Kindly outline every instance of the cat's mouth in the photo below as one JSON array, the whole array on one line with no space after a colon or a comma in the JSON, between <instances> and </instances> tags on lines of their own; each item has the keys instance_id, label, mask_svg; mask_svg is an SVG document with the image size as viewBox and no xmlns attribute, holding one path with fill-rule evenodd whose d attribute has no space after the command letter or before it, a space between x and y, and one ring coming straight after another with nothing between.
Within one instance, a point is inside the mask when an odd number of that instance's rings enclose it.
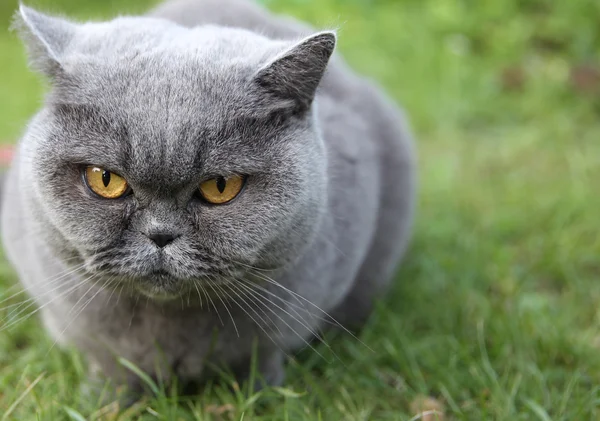
<instances>
[{"instance_id":1,"label":"cat's mouth","mask_svg":"<svg viewBox=\"0 0 600 421\"><path fill-rule=\"evenodd\" d=\"M167 271L168 270L163 269L160 269L153 271L151 274L152 277L167 277L172 275Z\"/></svg>"},{"instance_id":2,"label":"cat's mouth","mask_svg":"<svg viewBox=\"0 0 600 421\"><path fill-rule=\"evenodd\" d=\"M182 295L188 289L187 286L188 282L178 279L171 273L167 270L162 268L154 270L146 275L135 281L135 287L138 292L147 297L162 300L174 299Z\"/></svg>"},{"instance_id":3,"label":"cat's mouth","mask_svg":"<svg viewBox=\"0 0 600 421\"><path fill-rule=\"evenodd\" d=\"M108 289L125 287L131 294L140 296L159 301L179 300L183 296L189 302L206 300L206 295L220 294L222 286L234 280L246 278L247 273L243 268L232 266L222 266L192 270L182 265L177 265L157 259L146 263L144 270L136 270L135 266L127 268L121 274L117 274L113 271L92 271L100 286L108 287Z\"/></svg>"},{"instance_id":4,"label":"cat's mouth","mask_svg":"<svg viewBox=\"0 0 600 421\"><path fill-rule=\"evenodd\" d=\"M181 284L161 279L159 279L164 277L162 275L156 277L151 281L136 282L134 287L135 287L136 292L148 298L158 300L172 300L182 296L184 290ZM167 274L164 278L168 278Z\"/></svg>"},{"instance_id":5,"label":"cat's mouth","mask_svg":"<svg viewBox=\"0 0 600 421\"><path fill-rule=\"evenodd\" d=\"M133 282L135 290L142 295L151 299L162 301L174 300L186 295L188 303L197 300L202 301L206 295L213 295L212 292L218 293L213 286L225 284L231 281L229 276L227 280L222 277L218 277L208 275L195 277L192 279L182 279L165 269L158 269L151 272L147 275L138 279Z\"/></svg>"}]
</instances>

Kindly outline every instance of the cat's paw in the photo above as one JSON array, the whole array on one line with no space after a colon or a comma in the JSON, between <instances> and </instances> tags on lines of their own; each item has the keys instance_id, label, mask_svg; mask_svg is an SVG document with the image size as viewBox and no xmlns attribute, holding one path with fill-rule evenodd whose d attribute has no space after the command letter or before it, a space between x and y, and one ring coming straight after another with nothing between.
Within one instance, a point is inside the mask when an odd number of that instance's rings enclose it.
<instances>
[{"instance_id":1,"label":"cat's paw","mask_svg":"<svg viewBox=\"0 0 600 421\"><path fill-rule=\"evenodd\" d=\"M282 351L278 350L259 358L258 370L259 372L259 379L254 382L254 391L262 390L265 386L270 387L277 387L283 385L285 378L285 372L284 355Z\"/></svg>"},{"instance_id":2,"label":"cat's paw","mask_svg":"<svg viewBox=\"0 0 600 421\"><path fill-rule=\"evenodd\" d=\"M130 391L125 385L115 387L107 383L105 384L100 384L96 379L92 379L81 384L80 389L80 398L82 404L91 405L95 407L103 407L110 404L117 403L119 408L127 408L131 406L141 399L140 393Z\"/></svg>"},{"instance_id":3,"label":"cat's paw","mask_svg":"<svg viewBox=\"0 0 600 421\"><path fill-rule=\"evenodd\" d=\"M143 391L140 382L129 377L125 383L116 384L110 379L102 375L98 368L92 365L86 379L80 385L80 398L82 403L91 404L97 407L108 405L112 403L117 402L120 408L125 408L129 407L142 398Z\"/></svg>"}]
</instances>

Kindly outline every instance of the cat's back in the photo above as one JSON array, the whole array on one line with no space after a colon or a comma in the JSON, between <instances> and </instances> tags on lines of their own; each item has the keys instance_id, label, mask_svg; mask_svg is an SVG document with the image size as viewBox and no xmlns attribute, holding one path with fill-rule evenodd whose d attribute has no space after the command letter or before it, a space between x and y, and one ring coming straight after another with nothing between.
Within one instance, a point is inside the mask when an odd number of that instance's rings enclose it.
<instances>
[{"instance_id":1,"label":"cat's back","mask_svg":"<svg viewBox=\"0 0 600 421\"><path fill-rule=\"evenodd\" d=\"M291 18L279 17L275 18L271 13L251 0L167 0L149 13L150 16L168 19L184 26L191 27L207 24L214 24L223 26L247 29L269 37L285 39L311 33L311 27Z\"/></svg>"}]
</instances>

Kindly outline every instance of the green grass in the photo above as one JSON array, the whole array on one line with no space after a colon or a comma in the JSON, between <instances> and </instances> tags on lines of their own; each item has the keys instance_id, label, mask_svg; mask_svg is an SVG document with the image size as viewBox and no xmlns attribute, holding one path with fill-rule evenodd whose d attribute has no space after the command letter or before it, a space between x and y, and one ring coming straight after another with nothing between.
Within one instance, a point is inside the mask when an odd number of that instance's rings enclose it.
<instances>
[{"instance_id":1,"label":"green grass","mask_svg":"<svg viewBox=\"0 0 600 421\"><path fill-rule=\"evenodd\" d=\"M431 396L443 405L446 420L600 420L600 258L598 181L600 177L600 80L582 87L581 66L600 67L600 3L595 0L496 0L487 2L448 0L274 0L266 2L275 10L293 14L322 27L340 26L341 50L356 69L379 80L406 107L418 138L421 184L418 220L414 242L392 293L375 313L360 339L375 351L370 353L358 341L340 334L330 340L340 359L326 362L308 351L289 364L286 388L269 390L257 395L225 378L201 396L177 400L175 394L157 385L159 393L120 415L119 420L409 420L415 414L410 404L417 396ZM0 335L0 414L16 403L9 420L67 420L92 419L95 403L78 404L78 384L85 370L80 354L53 348L35 317ZM16 36L0 31L0 141L14 142L41 99L41 84L28 71ZM145 10L141 0L114 1L46 0L55 10L81 17L109 16L119 12ZM0 26L6 27L17 1L4 0L0 6ZM16 280L6 265L0 267L2 285L8 286Z\"/></svg>"}]
</instances>

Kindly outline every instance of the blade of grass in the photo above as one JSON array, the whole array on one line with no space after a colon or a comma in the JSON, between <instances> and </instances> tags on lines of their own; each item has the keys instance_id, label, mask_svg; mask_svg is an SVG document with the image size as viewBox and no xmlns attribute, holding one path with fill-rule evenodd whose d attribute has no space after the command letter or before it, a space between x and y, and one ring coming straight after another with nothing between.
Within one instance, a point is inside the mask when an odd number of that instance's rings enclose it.
<instances>
[{"instance_id":1,"label":"blade of grass","mask_svg":"<svg viewBox=\"0 0 600 421\"><path fill-rule=\"evenodd\" d=\"M8 420L10 415L17 407L22 401L32 390L38 382L42 380L42 379L45 375L45 371L37 377L26 389L8 409L6 413L3 416L1 420L2 421Z\"/></svg>"},{"instance_id":2,"label":"blade of grass","mask_svg":"<svg viewBox=\"0 0 600 421\"><path fill-rule=\"evenodd\" d=\"M85 417L83 416L77 411L69 407L65 406L63 408L72 420L77 421L86 421Z\"/></svg>"},{"instance_id":3,"label":"blade of grass","mask_svg":"<svg viewBox=\"0 0 600 421\"><path fill-rule=\"evenodd\" d=\"M141 369L131 362L123 358L119 358L119 363L131 371L139 377L152 391L157 397L161 393L156 383L152 380L150 376L141 370Z\"/></svg>"}]
</instances>

